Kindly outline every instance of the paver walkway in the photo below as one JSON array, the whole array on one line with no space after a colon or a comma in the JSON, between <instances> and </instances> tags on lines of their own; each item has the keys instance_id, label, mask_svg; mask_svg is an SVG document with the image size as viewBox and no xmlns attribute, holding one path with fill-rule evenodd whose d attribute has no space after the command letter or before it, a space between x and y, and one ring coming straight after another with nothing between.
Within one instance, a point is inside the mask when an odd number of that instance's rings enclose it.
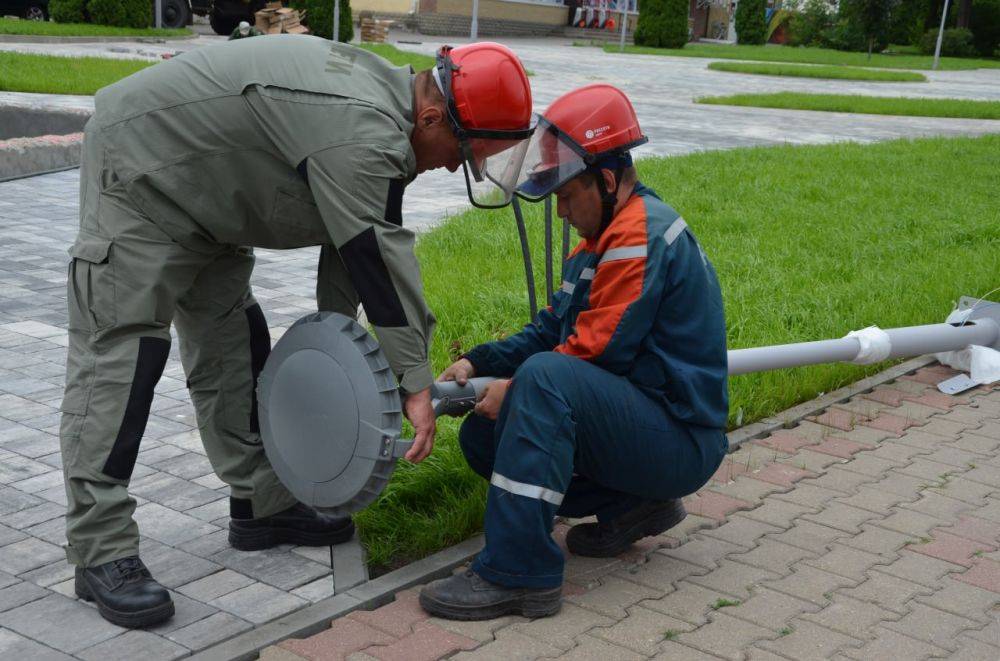
<instances>
[{"instance_id":1,"label":"paver walkway","mask_svg":"<svg viewBox=\"0 0 1000 661\"><path fill-rule=\"evenodd\" d=\"M263 661L434 659L593 659L601 661L653 658L666 660L753 659L1000 659L1000 388L981 388L956 398L942 395L932 386L955 372L937 365L888 383L788 429L745 445L727 458L708 486L686 500L690 515L677 529L643 542L626 555L609 561L568 556L564 609L555 617L530 621L514 616L472 624L428 618L416 602L417 589L401 592L393 603L371 612L356 612L334 622L329 630L303 640L289 640L262 652ZM561 523L554 533L563 538L568 525Z\"/></svg>"}]
</instances>

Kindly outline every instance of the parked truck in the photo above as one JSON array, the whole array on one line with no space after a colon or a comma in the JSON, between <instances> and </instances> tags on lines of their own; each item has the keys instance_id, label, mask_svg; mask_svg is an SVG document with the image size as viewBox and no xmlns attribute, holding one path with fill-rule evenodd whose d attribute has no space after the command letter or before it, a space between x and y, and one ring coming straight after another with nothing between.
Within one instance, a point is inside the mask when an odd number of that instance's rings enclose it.
<instances>
[{"instance_id":1,"label":"parked truck","mask_svg":"<svg viewBox=\"0 0 1000 661\"><path fill-rule=\"evenodd\" d=\"M161 0L161 8L163 28L179 28L190 24L192 15L208 16L213 30L220 35L230 35L241 21L254 22L254 13L265 7L266 0Z\"/></svg>"}]
</instances>

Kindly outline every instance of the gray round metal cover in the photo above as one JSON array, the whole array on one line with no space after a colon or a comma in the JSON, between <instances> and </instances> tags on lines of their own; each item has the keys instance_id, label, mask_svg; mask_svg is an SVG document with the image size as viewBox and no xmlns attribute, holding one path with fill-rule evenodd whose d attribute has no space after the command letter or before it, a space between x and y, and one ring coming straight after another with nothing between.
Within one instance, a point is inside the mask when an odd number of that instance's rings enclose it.
<instances>
[{"instance_id":1,"label":"gray round metal cover","mask_svg":"<svg viewBox=\"0 0 1000 661\"><path fill-rule=\"evenodd\" d=\"M399 440L402 424L400 395L388 364L376 341L352 318L333 312L319 312L299 319L276 343L258 379L258 405L261 434L266 453L279 479L300 502L342 517L370 505L385 487L398 457L408 446Z\"/></svg>"}]
</instances>

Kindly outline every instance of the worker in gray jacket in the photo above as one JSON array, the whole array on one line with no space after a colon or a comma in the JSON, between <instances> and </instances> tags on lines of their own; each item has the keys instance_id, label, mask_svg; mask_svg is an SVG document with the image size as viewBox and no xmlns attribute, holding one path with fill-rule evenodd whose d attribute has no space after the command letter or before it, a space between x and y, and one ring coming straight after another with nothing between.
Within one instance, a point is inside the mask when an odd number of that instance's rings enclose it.
<instances>
[{"instance_id":1,"label":"worker in gray jacket","mask_svg":"<svg viewBox=\"0 0 1000 661\"><path fill-rule=\"evenodd\" d=\"M320 514L300 503L280 484L262 449L256 416L255 381L271 347L267 324L249 286L254 247L277 249L322 245L316 289L319 308L355 316L360 301L399 382L416 440L406 459L419 462L431 452L436 427L428 389L433 379L427 353L435 320L424 300L412 233L402 227L401 206L404 186L423 170L464 167L473 203L496 205L509 201L509 191L488 192L495 180L488 163L522 156L530 134L531 92L523 67L507 48L486 42L440 51L436 68L416 75L364 50L310 36L286 35L236 41L192 51L100 90L86 130L81 175L80 232L70 250L68 293L70 342L60 436L67 493L67 557L76 568L76 595L96 602L103 617L121 626L148 626L173 614L171 597L138 559L138 532L128 488L156 387L170 351L172 323L178 331L180 353L203 444L214 471L230 488L230 544L244 551L284 544L327 545L347 540L353 533L353 522Z\"/></svg>"}]
</instances>

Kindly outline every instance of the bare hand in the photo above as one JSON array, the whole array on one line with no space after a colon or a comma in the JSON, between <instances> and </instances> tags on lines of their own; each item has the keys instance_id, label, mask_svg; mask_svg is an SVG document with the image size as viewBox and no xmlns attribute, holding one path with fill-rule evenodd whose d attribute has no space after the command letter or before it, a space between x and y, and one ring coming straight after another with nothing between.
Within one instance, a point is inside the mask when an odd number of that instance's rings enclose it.
<instances>
[{"instance_id":1,"label":"bare hand","mask_svg":"<svg viewBox=\"0 0 1000 661\"><path fill-rule=\"evenodd\" d=\"M475 376L475 372L473 364L467 358L460 358L439 375L437 381L454 381L462 386L466 385L468 379Z\"/></svg>"},{"instance_id":2,"label":"bare hand","mask_svg":"<svg viewBox=\"0 0 1000 661\"><path fill-rule=\"evenodd\" d=\"M502 405L511 380L509 379L499 379L488 384L482 394L474 409L475 413L488 419L492 420L496 420Z\"/></svg>"},{"instance_id":3,"label":"bare hand","mask_svg":"<svg viewBox=\"0 0 1000 661\"><path fill-rule=\"evenodd\" d=\"M404 457L409 461L418 464L432 452L436 428L436 419L431 402L430 388L408 395L404 402L404 410L406 416L414 427L415 433L414 443Z\"/></svg>"}]
</instances>

